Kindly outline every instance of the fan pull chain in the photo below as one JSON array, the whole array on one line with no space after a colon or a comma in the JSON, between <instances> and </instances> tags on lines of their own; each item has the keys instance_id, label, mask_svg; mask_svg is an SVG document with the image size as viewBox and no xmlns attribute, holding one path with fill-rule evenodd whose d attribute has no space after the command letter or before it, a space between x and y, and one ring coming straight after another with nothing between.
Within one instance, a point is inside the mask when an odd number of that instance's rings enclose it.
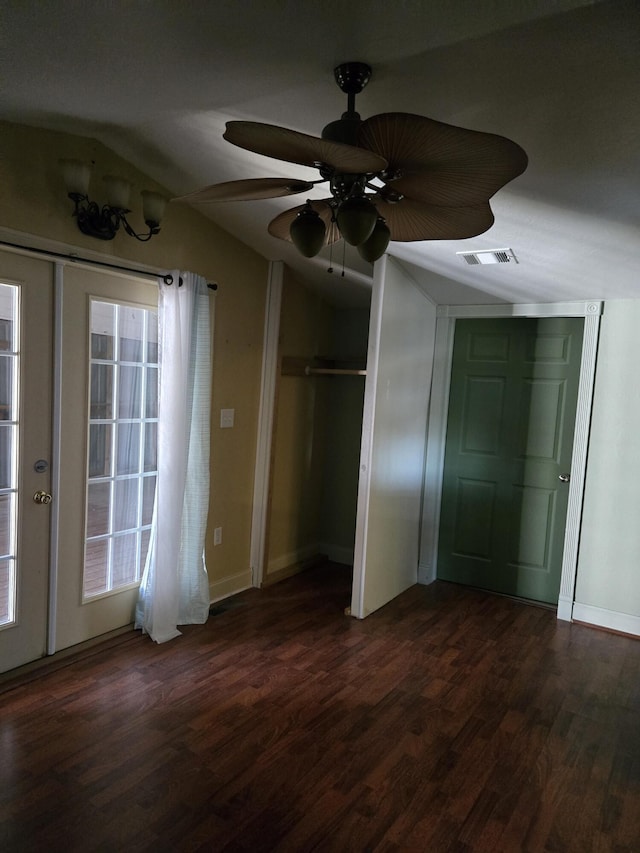
<instances>
[{"instance_id":1,"label":"fan pull chain","mask_svg":"<svg viewBox=\"0 0 640 853\"><path fill-rule=\"evenodd\" d=\"M342 270L341 277L345 277L345 268L346 246L346 242L343 238L343 247L342 266Z\"/></svg>"},{"instance_id":2,"label":"fan pull chain","mask_svg":"<svg viewBox=\"0 0 640 853\"><path fill-rule=\"evenodd\" d=\"M333 267L333 248L334 242L333 240L329 243L330 249L329 266L327 271L330 275L334 272ZM335 226L336 224L335 210L332 209L331 224L331 228Z\"/></svg>"}]
</instances>

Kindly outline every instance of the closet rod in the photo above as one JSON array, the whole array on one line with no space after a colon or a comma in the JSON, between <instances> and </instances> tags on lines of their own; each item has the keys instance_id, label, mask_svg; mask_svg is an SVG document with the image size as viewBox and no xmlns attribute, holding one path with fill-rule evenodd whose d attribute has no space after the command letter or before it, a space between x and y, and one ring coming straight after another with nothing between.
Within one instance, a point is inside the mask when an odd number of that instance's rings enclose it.
<instances>
[{"instance_id":1,"label":"closet rod","mask_svg":"<svg viewBox=\"0 0 640 853\"><path fill-rule=\"evenodd\" d=\"M173 277L170 273L164 274L143 270L131 268L124 266L82 257L78 255L61 253L50 250L44 250L24 245L12 243L4 240L0 240L0 245L30 252L34 254L46 257L66 260L72 263L80 263L109 268L124 272L128 272L140 276L147 276L156 279L161 276L167 285L173 284ZM214 291L218 289L217 283L208 282L207 287ZM182 280L180 278L178 286L182 286Z\"/></svg>"},{"instance_id":2,"label":"closet rod","mask_svg":"<svg viewBox=\"0 0 640 853\"><path fill-rule=\"evenodd\" d=\"M367 372L366 370L345 369L327 368L314 368L307 366L304 371L306 376L317 375L332 375L355 376L366 376Z\"/></svg>"}]
</instances>

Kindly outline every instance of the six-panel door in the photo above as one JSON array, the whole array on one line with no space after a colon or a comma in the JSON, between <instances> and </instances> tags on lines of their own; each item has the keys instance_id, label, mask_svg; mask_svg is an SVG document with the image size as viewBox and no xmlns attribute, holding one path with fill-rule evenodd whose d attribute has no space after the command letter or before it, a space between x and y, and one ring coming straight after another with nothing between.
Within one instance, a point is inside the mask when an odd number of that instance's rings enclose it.
<instances>
[{"instance_id":1,"label":"six-panel door","mask_svg":"<svg viewBox=\"0 0 640 853\"><path fill-rule=\"evenodd\" d=\"M458 320L456 326L445 458L437 577L525 598L557 604L560 578L568 493L568 485L558 478L570 472L581 352L583 323L582 319L548 318L534 319Z\"/></svg>"}]
</instances>

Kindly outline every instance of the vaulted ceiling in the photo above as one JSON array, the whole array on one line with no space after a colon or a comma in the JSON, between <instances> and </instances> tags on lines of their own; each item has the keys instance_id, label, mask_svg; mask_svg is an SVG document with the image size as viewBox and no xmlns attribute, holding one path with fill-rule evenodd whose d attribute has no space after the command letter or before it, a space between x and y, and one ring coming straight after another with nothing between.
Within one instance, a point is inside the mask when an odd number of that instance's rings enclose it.
<instances>
[{"instance_id":1,"label":"vaulted ceiling","mask_svg":"<svg viewBox=\"0 0 640 853\"><path fill-rule=\"evenodd\" d=\"M0 59L0 118L96 137L178 196L213 182L278 175L313 180L317 173L237 148L222 139L226 121L240 119L276 124L314 135L346 109L346 98L333 81L333 67L347 60L367 61L373 68L372 80L356 102L362 117L389 111L411 112L467 128L504 135L519 143L529 154L528 170L496 194L491 202L496 221L488 232L469 240L390 243L389 253L400 260L436 302L548 301L640 297L640 4L635 0L592 3L584 0L365 0L177 2L150 0L105 3L51 2L38 4L11 0L3 4ZM328 274L328 251L311 260L303 259L290 244L268 235L267 223L301 198L210 204L200 210L268 258L283 259L331 298L349 305L367 301L373 270L348 246L343 259L342 243L333 247L333 274ZM519 263L469 267L457 252L511 247ZM327 192L315 188L308 196L322 198Z\"/></svg>"}]
</instances>

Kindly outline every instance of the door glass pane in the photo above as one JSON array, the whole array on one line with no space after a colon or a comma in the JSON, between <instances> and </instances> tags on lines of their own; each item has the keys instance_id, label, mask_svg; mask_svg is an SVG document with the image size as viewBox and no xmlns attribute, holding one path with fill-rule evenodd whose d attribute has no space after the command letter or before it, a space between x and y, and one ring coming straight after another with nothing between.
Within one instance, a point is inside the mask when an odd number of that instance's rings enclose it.
<instances>
[{"instance_id":1,"label":"door glass pane","mask_svg":"<svg viewBox=\"0 0 640 853\"><path fill-rule=\"evenodd\" d=\"M142 368L133 366L123 365L119 371L118 414L119 418L124 419L131 419L140 418L140 414L142 402L141 398L142 376Z\"/></svg>"},{"instance_id":2,"label":"door glass pane","mask_svg":"<svg viewBox=\"0 0 640 853\"><path fill-rule=\"evenodd\" d=\"M114 370L113 365L105 363L98 363L91 364L91 382L90 415L91 419L101 420L110 419L112 415L113 373Z\"/></svg>"},{"instance_id":3,"label":"door glass pane","mask_svg":"<svg viewBox=\"0 0 640 853\"><path fill-rule=\"evenodd\" d=\"M148 368L146 372L146 401L145 418L157 418L158 400L158 373L157 368Z\"/></svg>"},{"instance_id":4,"label":"door glass pane","mask_svg":"<svg viewBox=\"0 0 640 853\"><path fill-rule=\"evenodd\" d=\"M106 534L109 532L109 523L111 483L107 482L89 482L88 487L87 516L87 535L89 538Z\"/></svg>"},{"instance_id":5,"label":"door glass pane","mask_svg":"<svg viewBox=\"0 0 640 853\"><path fill-rule=\"evenodd\" d=\"M134 533L115 537L113 541L113 558L112 562L113 580L113 588L120 587L134 583L140 579L140 573L138 569L138 534Z\"/></svg>"},{"instance_id":6,"label":"door glass pane","mask_svg":"<svg viewBox=\"0 0 640 853\"><path fill-rule=\"evenodd\" d=\"M116 471L118 475L134 474L140 470L140 436L141 426L140 422L134 423L125 422L117 424L117 462Z\"/></svg>"},{"instance_id":7,"label":"door glass pane","mask_svg":"<svg viewBox=\"0 0 640 853\"><path fill-rule=\"evenodd\" d=\"M147 362L149 363L158 364L158 321L157 312L153 311L147 311Z\"/></svg>"},{"instance_id":8,"label":"door glass pane","mask_svg":"<svg viewBox=\"0 0 640 853\"><path fill-rule=\"evenodd\" d=\"M133 529L137 527L139 504L138 496L139 478L117 480L115 484L114 517L114 530L119 531Z\"/></svg>"},{"instance_id":9,"label":"door glass pane","mask_svg":"<svg viewBox=\"0 0 640 853\"><path fill-rule=\"evenodd\" d=\"M11 424L0 423L0 489L6 489L11 488L13 475L12 471L13 467L12 461L14 457L13 454L13 448L15 441L16 426Z\"/></svg>"},{"instance_id":10,"label":"door glass pane","mask_svg":"<svg viewBox=\"0 0 640 853\"><path fill-rule=\"evenodd\" d=\"M18 287L0 283L0 628L15 623L16 603L16 581L17 563L16 556L17 526L17 470L16 466L19 392L18 380L19 368L18 310L19 294Z\"/></svg>"},{"instance_id":11,"label":"door glass pane","mask_svg":"<svg viewBox=\"0 0 640 853\"><path fill-rule=\"evenodd\" d=\"M93 301L91 311L91 359L112 361L114 357L115 319L115 304Z\"/></svg>"},{"instance_id":12,"label":"door glass pane","mask_svg":"<svg viewBox=\"0 0 640 853\"><path fill-rule=\"evenodd\" d=\"M145 330L145 316L148 312L142 309L125 306L117 306L119 318L119 331L120 361L139 362L143 360Z\"/></svg>"},{"instance_id":13,"label":"door glass pane","mask_svg":"<svg viewBox=\"0 0 640 853\"><path fill-rule=\"evenodd\" d=\"M86 543L84 571L84 596L88 597L102 594L105 590L109 589L109 539L88 539Z\"/></svg>"},{"instance_id":14,"label":"door glass pane","mask_svg":"<svg viewBox=\"0 0 640 853\"><path fill-rule=\"evenodd\" d=\"M84 599L106 594L139 582L146 557L155 494L157 417L157 311L127 305L91 300L91 370L87 507L84 585Z\"/></svg>"},{"instance_id":15,"label":"door glass pane","mask_svg":"<svg viewBox=\"0 0 640 853\"><path fill-rule=\"evenodd\" d=\"M112 455L111 451L112 433L112 427L111 423L94 422L96 423L90 423L89 434L89 459L88 463L89 477L98 477L109 476L111 472L111 463Z\"/></svg>"},{"instance_id":16,"label":"door glass pane","mask_svg":"<svg viewBox=\"0 0 640 853\"><path fill-rule=\"evenodd\" d=\"M143 492L142 515L142 525L150 525L152 521L152 517L156 485L156 477L154 476L143 478Z\"/></svg>"}]
</instances>

